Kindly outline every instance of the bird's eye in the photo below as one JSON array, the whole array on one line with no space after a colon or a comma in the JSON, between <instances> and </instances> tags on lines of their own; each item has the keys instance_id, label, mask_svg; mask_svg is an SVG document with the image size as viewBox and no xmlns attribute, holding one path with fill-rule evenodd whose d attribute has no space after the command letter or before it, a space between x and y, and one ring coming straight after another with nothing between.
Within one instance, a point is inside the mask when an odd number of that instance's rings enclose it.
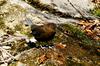
<instances>
[{"instance_id":1,"label":"bird's eye","mask_svg":"<svg viewBox=\"0 0 100 66\"><path fill-rule=\"evenodd\" d=\"M32 34L35 35L39 32L36 31L32 31Z\"/></svg>"},{"instance_id":2,"label":"bird's eye","mask_svg":"<svg viewBox=\"0 0 100 66\"><path fill-rule=\"evenodd\" d=\"M35 30L31 32L33 33L32 34L35 36L40 36L40 32Z\"/></svg>"}]
</instances>

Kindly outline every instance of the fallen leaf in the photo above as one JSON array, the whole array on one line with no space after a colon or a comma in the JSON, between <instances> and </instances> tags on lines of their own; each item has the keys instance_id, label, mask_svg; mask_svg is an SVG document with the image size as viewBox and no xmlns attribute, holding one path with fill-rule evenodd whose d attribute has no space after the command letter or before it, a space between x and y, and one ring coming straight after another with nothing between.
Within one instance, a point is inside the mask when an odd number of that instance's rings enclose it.
<instances>
[{"instance_id":1,"label":"fallen leaf","mask_svg":"<svg viewBox=\"0 0 100 66\"><path fill-rule=\"evenodd\" d=\"M41 56L40 56L38 60L39 60L40 64L45 62L47 59L48 58L44 55L43 55Z\"/></svg>"},{"instance_id":2,"label":"fallen leaf","mask_svg":"<svg viewBox=\"0 0 100 66\"><path fill-rule=\"evenodd\" d=\"M55 47L61 49L63 49L67 46L65 44L59 43L60 44L56 44Z\"/></svg>"}]
</instances>

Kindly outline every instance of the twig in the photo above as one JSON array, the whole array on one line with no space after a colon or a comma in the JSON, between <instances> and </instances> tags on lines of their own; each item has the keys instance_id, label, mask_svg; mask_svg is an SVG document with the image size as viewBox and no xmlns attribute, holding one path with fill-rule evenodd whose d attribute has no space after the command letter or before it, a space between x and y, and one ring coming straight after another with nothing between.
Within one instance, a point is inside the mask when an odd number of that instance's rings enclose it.
<instances>
[{"instance_id":1,"label":"twig","mask_svg":"<svg viewBox=\"0 0 100 66\"><path fill-rule=\"evenodd\" d=\"M15 59L14 56L11 55L9 52L7 52L7 50L5 50L4 48L0 47L0 50L2 54L1 60L0 63L8 63L11 62L14 59ZM5 57L5 54L9 57L8 59L4 59L8 57ZM4 54L4 53L6 53Z\"/></svg>"}]
</instances>

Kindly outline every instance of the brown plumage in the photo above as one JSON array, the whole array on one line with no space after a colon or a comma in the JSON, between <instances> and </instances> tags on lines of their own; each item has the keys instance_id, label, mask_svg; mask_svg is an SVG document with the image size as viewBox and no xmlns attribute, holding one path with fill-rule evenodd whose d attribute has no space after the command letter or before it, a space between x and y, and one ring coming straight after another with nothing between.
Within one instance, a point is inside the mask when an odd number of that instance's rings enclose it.
<instances>
[{"instance_id":1,"label":"brown plumage","mask_svg":"<svg viewBox=\"0 0 100 66\"><path fill-rule=\"evenodd\" d=\"M32 34L32 35L36 37L34 38L38 41L47 41L53 39L54 36L56 32L56 24L52 23L48 23L40 26L34 25L31 26Z\"/></svg>"}]
</instances>

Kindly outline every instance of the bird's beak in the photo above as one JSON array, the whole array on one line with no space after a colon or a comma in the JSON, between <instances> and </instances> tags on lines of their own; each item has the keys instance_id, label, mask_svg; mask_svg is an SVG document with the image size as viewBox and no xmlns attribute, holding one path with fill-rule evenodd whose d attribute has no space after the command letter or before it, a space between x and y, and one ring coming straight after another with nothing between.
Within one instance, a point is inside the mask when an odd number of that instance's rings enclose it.
<instances>
[{"instance_id":1,"label":"bird's beak","mask_svg":"<svg viewBox=\"0 0 100 66\"><path fill-rule=\"evenodd\" d=\"M32 31L30 31L30 34L32 34Z\"/></svg>"}]
</instances>

